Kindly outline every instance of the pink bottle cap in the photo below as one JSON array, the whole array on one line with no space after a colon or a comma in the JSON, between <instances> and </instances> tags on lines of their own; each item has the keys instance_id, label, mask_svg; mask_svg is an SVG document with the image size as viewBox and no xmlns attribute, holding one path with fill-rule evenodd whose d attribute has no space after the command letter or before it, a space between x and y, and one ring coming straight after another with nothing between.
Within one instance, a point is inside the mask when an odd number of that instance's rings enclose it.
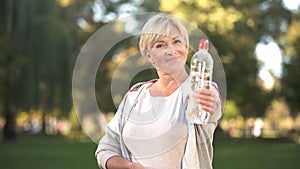
<instances>
[{"instance_id":1,"label":"pink bottle cap","mask_svg":"<svg viewBox=\"0 0 300 169\"><path fill-rule=\"evenodd\" d=\"M208 51L209 47L209 41L206 39L201 39L199 43L199 44L198 48L203 50Z\"/></svg>"}]
</instances>

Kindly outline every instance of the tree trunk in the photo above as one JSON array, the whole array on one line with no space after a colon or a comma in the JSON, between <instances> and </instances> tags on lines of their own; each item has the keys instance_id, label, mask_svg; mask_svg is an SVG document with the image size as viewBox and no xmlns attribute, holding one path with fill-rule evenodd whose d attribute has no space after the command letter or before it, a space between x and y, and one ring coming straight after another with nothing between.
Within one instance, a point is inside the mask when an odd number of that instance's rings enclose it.
<instances>
[{"instance_id":1,"label":"tree trunk","mask_svg":"<svg viewBox=\"0 0 300 169\"><path fill-rule=\"evenodd\" d=\"M4 90L4 95L3 93L4 99L3 97L4 103L4 109L5 117L6 121L3 130L4 136L4 140L15 140L17 137L16 123L16 119L15 116L16 112L15 108L11 105L11 93L9 92L12 92L11 81L11 72L10 67L11 59L11 55L7 55L6 58L6 72L3 84Z\"/></svg>"},{"instance_id":2,"label":"tree trunk","mask_svg":"<svg viewBox=\"0 0 300 169\"><path fill-rule=\"evenodd\" d=\"M5 71L3 79L3 102L4 108L3 106L5 117L5 124L3 130L3 139L8 141L15 140L16 140L17 136L16 119L15 117L16 113L15 109L12 105L11 93L9 92L12 92L12 81L11 83L12 75L11 71L12 55L12 48L9 48L7 52L7 53L4 54L5 58L4 63L4 71ZM4 34L4 36L2 36L7 38L7 42L10 46L12 35L12 31L14 23L14 16L13 18L15 6L14 1L10 0L4 0L6 1L1 1L0 5L1 13L0 11L1 16L0 18L2 23L0 31Z\"/></svg>"},{"instance_id":3,"label":"tree trunk","mask_svg":"<svg viewBox=\"0 0 300 169\"><path fill-rule=\"evenodd\" d=\"M7 106L6 110L5 108L6 121L3 129L4 139L4 140L9 141L13 141L17 139L17 133L15 117L15 111L11 108Z\"/></svg>"}]
</instances>

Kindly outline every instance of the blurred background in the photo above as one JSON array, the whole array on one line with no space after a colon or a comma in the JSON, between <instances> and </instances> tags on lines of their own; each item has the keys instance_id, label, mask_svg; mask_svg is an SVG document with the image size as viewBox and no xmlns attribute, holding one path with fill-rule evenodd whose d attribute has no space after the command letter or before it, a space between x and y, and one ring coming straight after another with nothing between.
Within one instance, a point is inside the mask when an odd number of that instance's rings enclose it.
<instances>
[{"instance_id":1,"label":"blurred background","mask_svg":"<svg viewBox=\"0 0 300 169\"><path fill-rule=\"evenodd\" d=\"M87 137L78 120L72 102L72 73L79 52L90 36L103 26L120 17L143 12L163 12L185 19L204 32L214 44L224 68L227 82L227 96L224 114L215 134L214 168L249 169L257 168L294 169L299 168L300 146L300 10L300 0L222 0L216 1L204 0L70 0L0 0L0 132L0 168L5 169L21 168L25 169L50 168L62 169L97 168L94 152L97 145ZM117 66L122 62L122 58L138 49L134 39L126 39L121 43L117 44L106 55L97 72L96 83L96 96L102 112L109 121L116 109L113 101L120 102L121 96L115 97L111 95L111 79ZM132 82L155 77L155 73L150 71L139 74Z\"/></svg>"}]
</instances>

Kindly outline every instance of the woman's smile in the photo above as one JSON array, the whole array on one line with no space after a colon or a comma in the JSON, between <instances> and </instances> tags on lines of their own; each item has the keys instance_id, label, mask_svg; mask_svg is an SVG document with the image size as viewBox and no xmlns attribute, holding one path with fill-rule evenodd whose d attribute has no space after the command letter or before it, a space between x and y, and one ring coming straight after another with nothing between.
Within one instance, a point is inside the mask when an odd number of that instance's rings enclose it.
<instances>
[{"instance_id":1,"label":"woman's smile","mask_svg":"<svg viewBox=\"0 0 300 169\"><path fill-rule=\"evenodd\" d=\"M172 57L168 57L166 60L167 62L171 62L176 61L180 58L176 56L170 56Z\"/></svg>"}]
</instances>

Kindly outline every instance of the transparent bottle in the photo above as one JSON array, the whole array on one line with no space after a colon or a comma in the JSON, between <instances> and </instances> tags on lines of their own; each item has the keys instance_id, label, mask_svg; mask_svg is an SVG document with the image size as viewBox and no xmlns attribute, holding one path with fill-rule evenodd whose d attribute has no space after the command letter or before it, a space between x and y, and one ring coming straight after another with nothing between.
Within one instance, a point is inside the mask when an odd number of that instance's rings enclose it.
<instances>
[{"instance_id":1,"label":"transparent bottle","mask_svg":"<svg viewBox=\"0 0 300 169\"><path fill-rule=\"evenodd\" d=\"M198 90L203 87L208 88L206 89L211 89L212 82L213 66L213 59L211 55L210 55L208 51L209 47L209 41L206 39L201 39L199 43L198 49L199 49L193 56L190 63L190 93L190 97L187 109L187 120L189 123L202 124L206 124L208 121L210 117L210 113L205 111L206 110L202 110L200 104L195 104L194 99L193 101L192 95Z\"/></svg>"}]
</instances>

